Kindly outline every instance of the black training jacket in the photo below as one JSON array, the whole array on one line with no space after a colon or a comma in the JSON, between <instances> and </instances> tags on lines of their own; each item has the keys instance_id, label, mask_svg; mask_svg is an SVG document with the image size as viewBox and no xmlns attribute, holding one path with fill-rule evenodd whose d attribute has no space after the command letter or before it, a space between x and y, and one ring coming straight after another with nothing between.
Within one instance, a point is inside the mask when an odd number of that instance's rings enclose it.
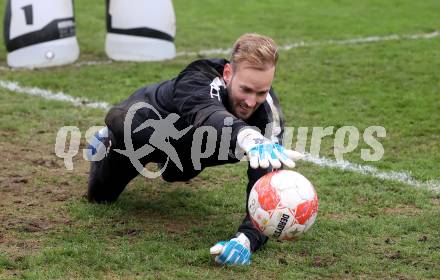
<instances>
[{"instance_id":1,"label":"black training jacket","mask_svg":"<svg viewBox=\"0 0 440 280\"><path fill-rule=\"evenodd\" d=\"M200 168L195 168L191 158L191 147L195 131L202 126L212 126L217 133L216 139L217 143L215 152L207 158L201 159L201 169L210 166L236 162L240 159L235 154L237 134L244 126L255 126L267 137L281 144L284 122L277 97L272 88L266 100L254 113L248 120L244 121L232 115L228 110L228 94L223 81L222 75L225 64L229 61L222 59L204 59L194 61L185 68L176 78L141 88L135 92L127 99L111 109L106 118L106 124L119 139L123 139L123 122L128 109L131 105L137 102L146 102L155 108L159 113L161 118L165 118L172 113L178 114L180 118L175 122L175 126L179 131L191 125L191 129L182 137L178 139L168 139L177 151L183 166L183 171L179 170L172 163L163 175L164 179L170 181L186 181L201 172ZM219 157L221 134L224 127L232 127L228 154ZM132 131L145 120L151 118L159 118L156 113L146 108L138 111L135 116ZM261 175L261 172L254 172L248 169L249 179L249 184L253 184ZM148 143L148 129L141 137L136 137L139 147ZM231 120L225 124L225 118ZM161 161L156 159L151 161Z\"/></svg>"}]
</instances>

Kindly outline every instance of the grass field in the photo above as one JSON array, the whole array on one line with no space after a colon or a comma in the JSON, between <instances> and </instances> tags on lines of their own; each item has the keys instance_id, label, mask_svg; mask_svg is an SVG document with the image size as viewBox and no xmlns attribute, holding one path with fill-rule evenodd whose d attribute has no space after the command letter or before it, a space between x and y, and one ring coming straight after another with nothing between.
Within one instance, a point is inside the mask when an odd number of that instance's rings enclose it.
<instances>
[{"instance_id":1,"label":"grass field","mask_svg":"<svg viewBox=\"0 0 440 280\"><path fill-rule=\"evenodd\" d=\"M282 243L271 241L260 251L252 256L252 264L247 267L218 267L209 256L209 246L234 234L245 210L246 167L244 163L207 169L198 177L187 183L169 184L160 179L148 180L140 176L134 180L116 203L109 205L91 205L83 197L87 185L88 164L79 153L74 159L74 171L68 171L54 152L55 137L61 126L79 126L83 136L81 147L85 146L84 133L90 126L103 124L105 111L19 94L0 87L0 278L35 279L78 278L131 279L212 279L394 278L405 279L440 278L440 194L425 188L338 169L326 168L307 162L299 162L297 169L315 184L320 201L318 219L310 231L299 241ZM425 34L440 30L440 2L436 0L414 1L349 1L345 0L307 1L231 1L212 1L178 0L174 2L177 20L176 46L179 53L230 47L238 36L246 32L259 32L271 36L282 46L303 41L318 44L282 51L274 87L280 97L289 127L356 126L362 133L368 126L379 125L386 128L387 136L380 140L384 148L384 157L378 162L364 162L360 157L364 143L343 158L353 163L365 164L386 172L407 172L418 182L440 181L440 36L429 38L388 40L359 44L334 44L325 42L377 36ZM170 61L150 63L114 63L14 71L7 69L5 47L0 37L0 81L16 82L25 87L35 87L112 104L118 102L143 85L171 78L196 57L180 56ZM81 50L80 61L107 61L104 51L105 26L104 1L75 0L75 7L78 38ZM320 155L333 160L333 136L323 139ZM4 14L6 0L0 0L0 15Z\"/></svg>"}]
</instances>

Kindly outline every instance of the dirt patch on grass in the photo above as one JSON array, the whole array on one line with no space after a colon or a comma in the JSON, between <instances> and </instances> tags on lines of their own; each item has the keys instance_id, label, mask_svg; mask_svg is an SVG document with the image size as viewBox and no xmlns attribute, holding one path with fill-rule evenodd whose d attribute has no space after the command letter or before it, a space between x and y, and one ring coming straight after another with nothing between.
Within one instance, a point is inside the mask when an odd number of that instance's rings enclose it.
<instances>
[{"instance_id":1,"label":"dirt patch on grass","mask_svg":"<svg viewBox=\"0 0 440 280\"><path fill-rule=\"evenodd\" d=\"M436 207L440 207L440 198L432 198L431 201L432 204L438 206Z\"/></svg>"},{"instance_id":2,"label":"dirt patch on grass","mask_svg":"<svg viewBox=\"0 0 440 280\"><path fill-rule=\"evenodd\" d=\"M31 254L42 247L41 240L51 231L56 231L59 225L71 224L68 215L67 210L63 207L68 199L81 196L84 191L84 186L72 177L80 175L86 175L87 171L86 163L79 163L74 173L70 173L64 167L61 160L53 154L53 147L48 144L41 144L37 135L27 147L22 147L17 144L5 142L0 144L0 153L2 157L0 164L1 173L0 178L0 251L4 252L10 259L15 260Z\"/></svg>"},{"instance_id":3,"label":"dirt patch on grass","mask_svg":"<svg viewBox=\"0 0 440 280\"><path fill-rule=\"evenodd\" d=\"M74 159L74 171L69 171L65 169L63 161L54 154L54 145L45 134L35 134L27 145L14 141L15 136L10 133L3 135L7 142L0 143L0 153L3 157L0 161L0 167L2 171L0 175L0 250L12 265L2 265L3 270L2 275L19 275L28 256L39 254L45 247L52 237L62 234L66 226L72 225L73 231L78 226L87 226L88 222L76 219L69 206L81 200L86 191L89 163L83 160L80 152ZM129 200L130 207L124 207L122 202L123 214L117 217L108 217L111 222L134 220L125 226L119 226L115 228L114 235L108 238L127 238L134 242L143 237L145 232L151 231L164 232L169 235L179 237L188 233L194 235L191 231L208 226L215 219L211 217L192 215L183 215L176 219L162 210L158 205L142 206L145 202L158 196L159 200L157 204L167 200L167 195L161 193L172 192L178 188L186 188L189 192L198 190L208 179L198 178L189 183L167 184L159 178L154 182L148 179L147 185L133 192L128 185L128 191L132 192L131 196L136 196L138 191L142 195L137 197L134 202L140 207L133 207L133 201ZM130 184L144 184L143 178L139 178ZM241 221L244 214L237 213L236 222ZM179 211L180 204L176 204L174 211ZM182 210L186 204L182 202ZM147 188L146 193L141 189Z\"/></svg>"},{"instance_id":4,"label":"dirt patch on grass","mask_svg":"<svg viewBox=\"0 0 440 280\"><path fill-rule=\"evenodd\" d=\"M383 213L390 215L397 215L414 216L419 215L424 211L414 205L409 205L405 204L403 205L399 205L396 207L389 208L385 208L383 209Z\"/></svg>"}]
</instances>

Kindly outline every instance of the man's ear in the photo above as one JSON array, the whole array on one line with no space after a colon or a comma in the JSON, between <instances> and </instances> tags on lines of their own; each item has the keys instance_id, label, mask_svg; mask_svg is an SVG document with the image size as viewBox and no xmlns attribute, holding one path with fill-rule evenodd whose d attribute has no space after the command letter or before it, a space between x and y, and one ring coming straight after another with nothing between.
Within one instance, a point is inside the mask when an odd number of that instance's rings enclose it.
<instances>
[{"instance_id":1,"label":"man's ear","mask_svg":"<svg viewBox=\"0 0 440 280\"><path fill-rule=\"evenodd\" d=\"M230 63L226 63L224 67L223 74L223 79L227 85L228 84L229 84L231 80L233 75L233 71L232 66Z\"/></svg>"}]
</instances>

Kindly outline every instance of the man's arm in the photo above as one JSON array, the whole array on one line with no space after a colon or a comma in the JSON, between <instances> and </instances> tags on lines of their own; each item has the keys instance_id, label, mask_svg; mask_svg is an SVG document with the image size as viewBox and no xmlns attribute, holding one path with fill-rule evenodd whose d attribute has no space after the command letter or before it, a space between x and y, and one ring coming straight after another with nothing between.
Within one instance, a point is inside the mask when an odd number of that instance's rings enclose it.
<instances>
[{"instance_id":1,"label":"man's arm","mask_svg":"<svg viewBox=\"0 0 440 280\"><path fill-rule=\"evenodd\" d=\"M252 128L245 128L238 134L238 144L247 154L251 158L249 164L247 173L248 177L248 182L246 194L246 215L235 236L229 241L217 243L210 252L217 255L216 262L224 264L249 264L251 252L255 252L259 249L267 242L268 238L254 227L248 212L248 201L249 195L254 185L258 179L277 168L281 167L281 163L294 168L294 161L302 157L300 153L284 149L281 145L284 129L284 123L281 112L276 105L273 103L268 105L265 114L272 114L263 116L272 127L265 127L270 131L265 131L267 135L265 137L256 131L250 130ZM271 158L270 160L264 160L265 156ZM267 103L273 102L272 97ZM272 113L271 110L278 110ZM231 259L236 261L230 261Z\"/></svg>"},{"instance_id":2,"label":"man's arm","mask_svg":"<svg viewBox=\"0 0 440 280\"><path fill-rule=\"evenodd\" d=\"M250 193L256 181L266 174L274 170L273 166L269 166L268 168L253 169L249 163L247 172L248 182L246 192L246 215L241 225L239 226L238 231L244 233L250 241L250 245L252 252L256 251L267 242L268 238L255 228L250 219L248 211L248 201ZM267 104L265 112L268 121L271 125L269 131L265 131L266 137L279 144L282 145L283 143L284 126L285 122L278 100L271 89L267 99Z\"/></svg>"},{"instance_id":3,"label":"man's arm","mask_svg":"<svg viewBox=\"0 0 440 280\"><path fill-rule=\"evenodd\" d=\"M250 247L252 252L256 251L267 242L268 238L258 230L256 229L250 219L248 211L248 198L253 186L257 180L266 174L272 171L272 167L265 169L260 168L256 169L252 168L249 166L247 171L248 181L246 193L246 215L242 223L239 227L237 231L245 234L248 238L250 242Z\"/></svg>"}]
</instances>

